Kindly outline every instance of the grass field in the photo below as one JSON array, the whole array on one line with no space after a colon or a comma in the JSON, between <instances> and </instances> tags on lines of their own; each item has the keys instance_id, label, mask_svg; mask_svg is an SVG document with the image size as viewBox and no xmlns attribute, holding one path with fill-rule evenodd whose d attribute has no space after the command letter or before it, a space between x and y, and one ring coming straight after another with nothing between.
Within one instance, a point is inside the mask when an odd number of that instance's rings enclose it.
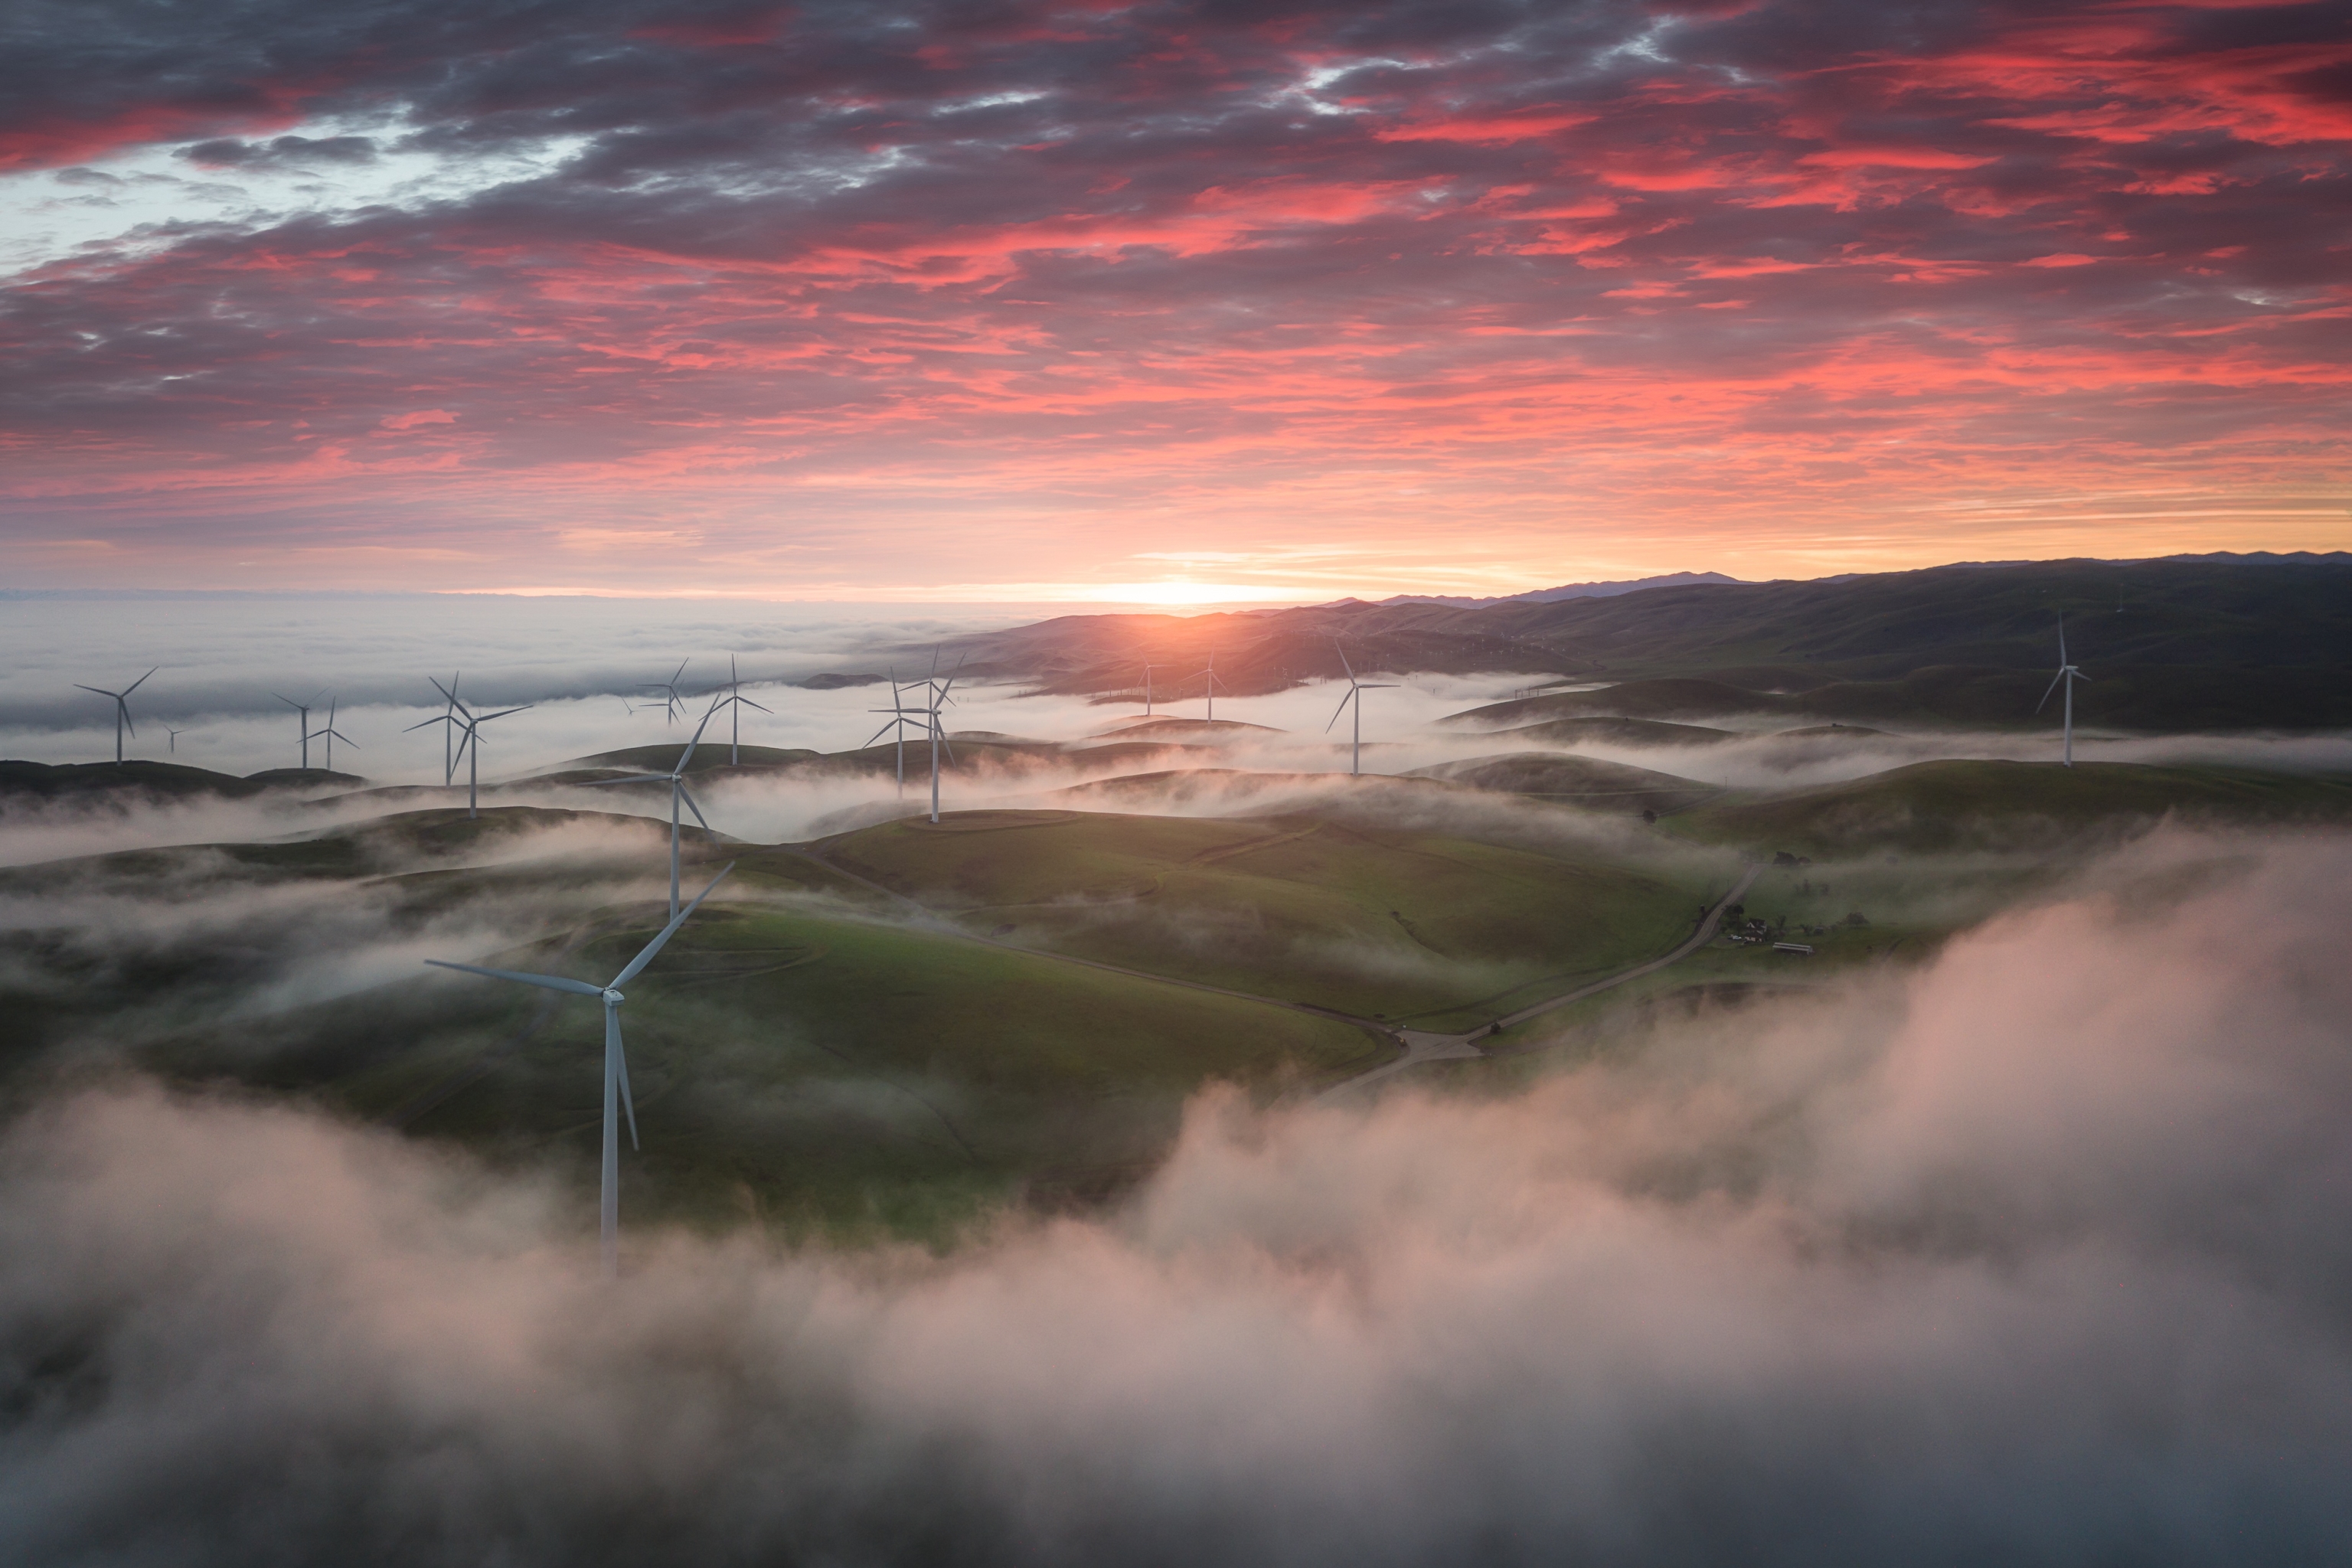
<instances>
[{"instance_id":1,"label":"grass field","mask_svg":"<svg viewBox=\"0 0 2352 1568\"><path fill-rule=\"evenodd\" d=\"M1350 826L1319 816L1203 819L1064 812L952 814L940 825L898 820L826 844L828 858L997 940L1367 1016L1440 1027L1490 1016L1498 998L1526 999L1551 981L1603 971L1663 952L1689 929L1696 895L1692 888L1617 866L1432 835Z\"/></svg>"},{"instance_id":2,"label":"grass field","mask_svg":"<svg viewBox=\"0 0 2352 1568\"><path fill-rule=\"evenodd\" d=\"M1604 812L1636 814L1645 810L1662 814L1687 808L1719 793L1717 786L1652 770L1584 757L1549 752L1523 752L1457 761L1416 770L1416 774L1494 791L1524 795Z\"/></svg>"},{"instance_id":3,"label":"grass field","mask_svg":"<svg viewBox=\"0 0 2352 1568\"><path fill-rule=\"evenodd\" d=\"M2188 821L2258 825L2352 820L2352 780L2234 769L2084 763L2070 769L2053 763L1948 759L1915 764L1851 781L1783 795L1730 800L1700 807L1674 818L1675 830L1696 840L1812 855L1847 855L1872 849L1919 852L2090 849L2104 847L2170 814Z\"/></svg>"}]
</instances>

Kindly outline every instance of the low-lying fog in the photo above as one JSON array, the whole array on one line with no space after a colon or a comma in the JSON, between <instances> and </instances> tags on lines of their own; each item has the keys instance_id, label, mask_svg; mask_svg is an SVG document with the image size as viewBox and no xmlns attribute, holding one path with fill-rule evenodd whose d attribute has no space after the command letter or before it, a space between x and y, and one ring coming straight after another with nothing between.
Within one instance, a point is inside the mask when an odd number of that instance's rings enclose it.
<instances>
[{"instance_id":1,"label":"low-lying fog","mask_svg":"<svg viewBox=\"0 0 2352 1568\"><path fill-rule=\"evenodd\" d=\"M1092 1218L1004 1218L940 1257L633 1232L623 1281L596 1281L586 1194L278 1103L169 1094L131 1079L57 1088L17 1108L0 1137L0 1558L23 1563L1866 1563L2327 1562L2352 1552L2342 1478L2352 1470L2352 836L2202 837L2163 832L2088 870L2073 891L1991 921L1913 971L1877 970L1800 998L1696 1015L1518 1094L1440 1098L1408 1088L1364 1106L1257 1110L1220 1090L1201 1095L1169 1163L1124 1206Z\"/></svg>"},{"instance_id":2,"label":"low-lying fog","mask_svg":"<svg viewBox=\"0 0 2352 1568\"><path fill-rule=\"evenodd\" d=\"M818 670L918 672L924 660L890 652L911 642L1034 618L1040 606L869 606L400 596L332 601L274 599L9 600L1 626L0 754L58 763L111 756L110 705L70 684L120 685L158 658L168 664L133 700L143 722L129 752L244 773L299 762L299 720L269 693L338 695L336 767L383 784L438 784L446 744L441 728L412 729L443 712L425 677L465 668L463 691L484 704L536 704L483 728L485 783L523 779L574 758L630 746L683 742L707 697L675 721L639 689L688 661L686 689L707 693L736 649L749 695L773 710L741 712L740 740L752 745L842 752L873 738L887 685L812 690L783 683ZM1337 773L1349 766L1349 719L1333 720L1344 686L1320 682L1269 696L1218 699L1216 719L1255 728L1159 736L1189 748L1155 758L1077 752L1053 765L985 766L979 748L942 791L948 807L1039 803L1069 785L1153 768L1216 766L1277 773ZM1825 784L1938 757L2054 759L2056 731L1777 737L1750 720L1726 720L1738 738L1697 746L1578 743L1575 753L1725 787L1775 789ZM0 816L0 865L141 846L274 837L431 801L308 805L275 799L100 813L17 802ZM1413 674L1364 697L1364 772L1391 775L1503 752L1564 750L1542 739L1439 723L1449 715L1508 697L1542 678L1504 672L1470 678ZM848 776L712 781L702 802L720 831L757 842L788 841L891 814L901 796L890 779ZM2078 733L2077 756L2089 761L2216 763L2289 770L2352 772L2352 736L2127 737ZM965 683L947 716L950 731L1067 743L1131 726L1140 704L1024 695L1020 686ZM533 791L498 799L647 814L667 809L654 795ZM1196 687L1157 702L1158 716L1190 721L1207 714ZM929 752L910 743L908 802L922 795ZM1228 810L1230 792L1207 790L1170 809ZM709 734L722 742L735 732L723 716ZM322 740L310 745L313 766L329 760Z\"/></svg>"}]
</instances>

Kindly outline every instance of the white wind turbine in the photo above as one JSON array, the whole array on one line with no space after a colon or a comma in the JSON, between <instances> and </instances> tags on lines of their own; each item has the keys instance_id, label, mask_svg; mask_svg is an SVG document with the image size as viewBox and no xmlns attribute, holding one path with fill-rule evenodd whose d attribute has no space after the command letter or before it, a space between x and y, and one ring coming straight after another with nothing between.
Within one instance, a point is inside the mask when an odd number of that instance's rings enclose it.
<instances>
[{"instance_id":1,"label":"white wind turbine","mask_svg":"<svg viewBox=\"0 0 2352 1568\"><path fill-rule=\"evenodd\" d=\"M526 710L533 705L523 705L490 713L476 714L457 696L453 687L444 687L435 678L427 678L446 698L448 709L443 715L406 728L411 731L436 724L449 726L459 735L455 757L467 760L469 768L468 820L478 818L478 754L479 747L478 726L490 721Z\"/></svg>"},{"instance_id":2,"label":"white wind turbine","mask_svg":"<svg viewBox=\"0 0 2352 1568\"><path fill-rule=\"evenodd\" d=\"M1191 679L1207 678L1204 689L1207 704L1205 721L1213 724L1213 700L1215 688L1223 683L1214 671L1214 657L1213 649L1209 654L1205 669L1184 679L1187 684Z\"/></svg>"},{"instance_id":3,"label":"white wind turbine","mask_svg":"<svg viewBox=\"0 0 2352 1568\"><path fill-rule=\"evenodd\" d=\"M116 766L123 763L123 742L126 730L135 739L135 727L130 718L127 703L128 696L161 668L153 667L145 674L119 692L75 683L77 689L108 697L116 704Z\"/></svg>"},{"instance_id":4,"label":"white wind turbine","mask_svg":"<svg viewBox=\"0 0 2352 1568\"><path fill-rule=\"evenodd\" d=\"M298 713L298 726L300 746L299 757L301 770L308 771L308 744L311 735L309 721L309 715L319 693L315 693L311 699L300 701L272 692L277 700L296 710Z\"/></svg>"},{"instance_id":5,"label":"white wind turbine","mask_svg":"<svg viewBox=\"0 0 2352 1568\"><path fill-rule=\"evenodd\" d=\"M740 765L740 714L741 707L748 706L772 716L772 711L752 700L743 697L740 690L740 675L737 670L735 656L730 654L730 679L724 689L727 694L716 706L730 708L730 765Z\"/></svg>"},{"instance_id":6,"label":"white wind turbine","mask_svg":"<svg viewBox=\"0 0 2352 1568\"><path fill-rule=\"evenodd\" d=\"M958 676L954 670L944 683L938 680L935 676L923 683L928 700L924 707L908 708L900 696L890 710L872 710L892 713L895 717L882 728L886 732L895 724L910 722L917 718L923 720L931 742L931 765L929 821L935 824L940 820L940 756L943 746L950 763L956 760L944 734L940 710L952 702L948 694ZM938 656L935 648L934 673ZM961 658L955 669L961 669Z\"/></svg>"},{"instance_id":7,"label":"white wind turbine","mask_svg":"<svg viewBox=\"0 0 2352 1568\"><path fill-rule=\"evenodd\" d=\"M331 699L330 717L326 725L307 738L323 738L325 744L324 764L326 771L332 772L332 745L337 739L355 749L359 749L357 742L343 735L334 726L338 700Z\"/></svg>"},{"instance_id":8,"label":"white wind turbine","mask_svg":"<svg viewBox=\"0 0 2352 1568\"><path fill-rule=\"evenodd\" d=\"M2059 639L2061 647L2061 664L2051 686L2036 707L2036 714L2045 706L2051 694L2063 685L2063 766L2072 768L2072 696L2074 682L2091 679L2067 660L2062 615L2059 626Z\"/></svg>"},{"instance_id":9,"label":"white wind turbine","mask_svg":"<svg viewBox=\"0 0 2352 1568\"><path fill-rule=\"evenodd\" d=\"M730 862L690 904L673 913L665 927L609 982L602 986L565 977L509 971L435 960L425 961L428 964L565 993L598 997L604 1005L605 1026L600 1226L600 1260L604 1278L617 1275L618 1169L618 1110L626 1113L633 1151L639 1147L618 1013L626 997L619 988L636 978L705 899L733 868Z\"/></svg>"},{"instance_id":10,"label":"white wind turbine","mask_svg":"<svg viewBox=\"0 0 2352 1568\"><path fill-rule=\"evenodd\" d=\"M674 676L666 681L642 684L641 689L661 693L660 704L666 710L666 723L676 721L683 703L680 683L688 661L683 659Z\"/></svg>"},{"instance_id":11,"label":"white wind turbine","mask_svg":"<svg viewBox=\"0 0 2352 1568\"><path fill-rule=\"evenodd\" d=\"M1162 668L1171 668L1170 664L1147 662L1142 666L1146 678L1146 694L1147 700L1146 719L1152 717L1154 710L1154 697L1151 675L1155 669Z\"/></svg>"},{"instance_id":12,"label":"white wind turbine","mask_svg":"<svg viewBox=\"0 0 2352 1568\"><path fill-rule=\"evenodd\" d=\"M684 773L703 731L721 704L715 702L703 718L673 769L665 773L648 773L593 781L596 785L649 783L666 783L671 787L671 837L669 871L669 909L674 917L678 910L681 845L680 803L691 811L708 836L713 831L685 785Z\"/></svg>"},{"instance_id":13,"label":"white wind turbine","mask_svg":"<svg viewBox=\"0 0 2352 1568\"><path fill-rule=\"evenodd\" d=\"M1340 714L1352 702L1355 706L1351 751L1351 774L1360 774L1360 742L1361 692L1367 689L1393 689L1397 683L1360 683L1353 675L1352 667L1345 658L1344 650L1335 642L1335 651L1339 652L1349 683L1349 691L1343 699L1326 727L1327 734Z\"/></svg>"},{"instance_id":14,"label":"white wind turbine","mask_svg":"<svg viewBox=\"0 0 2352 1568\"><path fill-rule=\"evenodd\" d=\"M886 713L893 715L865 745L868 747L877 744L885 733L893 734L895 750L898 795L902 800L904 789L904 753L905 728L915 728L919 733L924 732L924 726L917 723L915 716L926 710L905 708L900 685L896 681L894 667L889 676L894 696L892 705L887 709L868 710L874 713Z\"/></svg>"}]
</instances>

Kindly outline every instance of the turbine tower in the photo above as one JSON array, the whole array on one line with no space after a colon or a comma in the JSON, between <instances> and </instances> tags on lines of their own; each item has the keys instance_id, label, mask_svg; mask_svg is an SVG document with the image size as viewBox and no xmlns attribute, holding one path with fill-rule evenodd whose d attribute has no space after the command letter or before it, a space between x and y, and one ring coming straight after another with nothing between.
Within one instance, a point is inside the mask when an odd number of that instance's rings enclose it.
<instances>
[{"instance_id":1,"label":"turbine tower","mask_svg":"<svg viewBox=\"0 0 2352 1568\"><path fill-rule=\"evenodd\" d=\"M334 726L337 700L331 699L330 717L327 725L308 738L323 738L325 744L325 771L332 772L332 745L337 739L356 750L359 744L341 733Z\"/></svg>"},{"instance_id":2,"label":"turbine tower","mask_svg":"<svg viewBox=\"0 0 2352 1568\"><path fill-rule=\"evenodd\" d=\"M435 678L427 678L446 698L448 709L443 715L406 728L411 731L441 723L460 736L456 746L456 757L468 760L469 773L468 797L468 820L478 818L478 726L490 721L526 710L533 705L524 705L491 713L475 714L456 695L454 687L444 687Z\"/></svg>"},{"instance_id":3,"label":"turbine tower","mask_svg":"<svg viewBox=\"0 0 2352 1568\"><path fill-rule=\"evenodd\" d=\"M127 697L161 668L155 667L119 692L75 683L77 689L110 698L116 708L116 766L123 763L123 742L126 730L135 739L135 727L129 717Z\"/></svg>"},{"instance_id":4,"label":"turbine tower","mask_svg":"<svg viewBox=\"0 0 2352 1568\"><path fill-rule=\"evenodd\" d=\"M677 717L683 701L679 685L688 661L683 660L674 674L667 681L643 683L640 689L661 693L660 703L666 712L666 723L674 722Z\"/></svg>"},{"instance_id":5,"label":"turbine tower","mask_svg":"<svg viewBox=\"0 0 2352 1568\"><path fill-rule=\"evenodd\" d=\"M865 744L869 747L877 742L883 735L894 732L898 795L903 800L904 784L904 730L908 727L916 728L919 733L923 732L923 726L916 723L914 716L925 710L906 708L893 667L890 677L894 700L890 708L868 710L874 713L894 714Z\"/></svg>"},{"instance_id":6,"label":"turbine tower","mask_svg":"<svg viewBox=\"0 0 2352 1568\"><path fill-rule=\"evenodd\" d=\"M948 694L957 678L956 672L952 671L945 683L931 680L925 682L929 694L928 722L931 744L930 806L929 819L933 825L940 821L940 752L946 746L948 760L954 761L951 746L948 745L944 732L941 709L951 701ZM961 669L961 658L956 669Z\"/></svg>"},{"instance_id":7,"label":"turbine tower","mask_svg":"<svg viewBox=\"0 0 2352 1568\"><path fill-rule=\"evenodd\" d=\"M1207 703L1205 721L1213 724L1213 700L1215 688L1222 683L1214 670L1213 662L1214 657L1213 649L1208 656L1207 665L1204 670L1184 679L1187 684L1191 679L1207 678L1204 689Z\"/></svg>"},{"instance_id":8,"label":"turbine tower","mask_svg":"<svg viewBox=\"0 0 2352 1568\"><path fill-rule=\"evenodd\" d=\"M2036 707L2037 715L2046 704L2051 694L2063 685L2063 766L2072 768L2072 699L2074 683L2091 679L2067 660L2063 616L2060 619L2059 637L2061 650L2061 664L2051 686Z\"/></svg>"},{"instance_id":9,"label":"turbine tower","mask_svg":"<svg viewBox=\"0 0 2352 1568\"><path fill-rule=\"evenodd\" d=\"M742 697L740 691L740 676L737 670L735 656L730 654L730 679L724 689L728 694L715 706L730 708L730 765L740 765L740 711L742 707L748 706L772 715L772 711L754 700Z\"/></svg>"},{"instance_id":10,"label":"turbine tower","mask_svg":"<svg viewBox=\"0 0 2352 1568\"><path fill-rule=\"evenodd\" d=\"M604 1278L611 1279L617 1275L618 1171L618 1110L626 1113L633 1151L639 1147L618 1013L626 997L619 988L635 978L653 960L692 913L733 868L730 862L690 904L673 913L666 926L609 982L602 986L565 977L502 970L436 960L425 961L431 965L601 999L604 1012L604 1101L600 1202L600 1264Z\"/></svg>"},{"instance_id":11,"label":"turbine tower","mask_svg":"<svg viewBox=\"0 0 2352 1568\"><path fill-rule=\"evenodd\" d=\"M1345 658L1344 649L1335 641L1335 651L1339 651L1350 688L1325 728L1327 735L1339 716L1353 702L1355 706L1351 751L1351 774L1360 774L1360 738L1361 692L1368 689L1394 689L1396 683L1360 683L1353 675L1352 667Z\"/></svg>"},{"instance_id":12,"label":"turbine tower","mask_svg":"<svg viewBox=\"0 0 2352 1568\"><path fill-rule=\"evenodd\" d=\"M1146 678L1146 692L1147 705L1145 717L1148 719L1153 716L1154 707L1153 687L1151 678L1152 671L1160 668L1171 668L1170 664L1147 662L1142 666Z\"/></svg>"},{"instance_id":13,"label":"turbine tower","mask_svg":"<svg viewBox=\"0 0 2352 1568\"><path fill-rule=\"evenodd\" d=\"M596 785L649 783L666 783L670 786L671 821L669 910L674 917L678 910L680 870L680 803L692 812L708 836L713 831L685 785L684 773L706 727L721 704L715 701L695 731L674 768L666 773L648 773L593 781Z\"/></svg>"},{"instance_id":14,"label":"turbine tower","mask_svg":"<svg viewBox=\"0 0 2352 1568\"><path fill-rule=\"evenodd\" d=\"M311 699L300 701L274 693L278 700L297 710L300 746L300 766L304 771L308 771L308 744L312 733L310 727L309 715L319 693L315 693Z\"/></svg>"}]
</instances>

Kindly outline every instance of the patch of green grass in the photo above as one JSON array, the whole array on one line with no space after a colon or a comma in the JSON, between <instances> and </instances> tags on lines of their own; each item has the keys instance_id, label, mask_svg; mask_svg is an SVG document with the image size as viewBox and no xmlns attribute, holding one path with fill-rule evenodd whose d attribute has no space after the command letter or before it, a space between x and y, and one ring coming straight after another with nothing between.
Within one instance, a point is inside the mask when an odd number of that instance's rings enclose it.
<instances>
[{"instance_id":1,"label":"patch of green grass","mask_svg":"<svg viewBox=\"0 0 2352 1568\"><path fill-rule=\"evenodd\" d=\"M1475 1022L1499 999L1656 955L1689 929L1691 889L1612 865L1432 835L1294 816L1242 821L1006 811L894 823L852 834L826 847L828 857L998 940L1366 1016L1443 1026L1458 1015Z\"/></svg>"},{"instance_id":2,"label":"patch of green grass","mask_svg":"<svg viewBox=\"0 0 2352 1568\"><path fill-rule=\"evenodd\" d=\"M1824 787L1782 795L1712 804L1678 816L1675 830L1696 840L1820 856L1886 849L1916 853L2096 848L2173 812L2191 819L2240 824L2352 820L2352 780L2210 767L2161 767L2130 763L2082 763L2070 769L2053 763L1957 760L1918 763Z\"/></svg>"}]
</instances>

